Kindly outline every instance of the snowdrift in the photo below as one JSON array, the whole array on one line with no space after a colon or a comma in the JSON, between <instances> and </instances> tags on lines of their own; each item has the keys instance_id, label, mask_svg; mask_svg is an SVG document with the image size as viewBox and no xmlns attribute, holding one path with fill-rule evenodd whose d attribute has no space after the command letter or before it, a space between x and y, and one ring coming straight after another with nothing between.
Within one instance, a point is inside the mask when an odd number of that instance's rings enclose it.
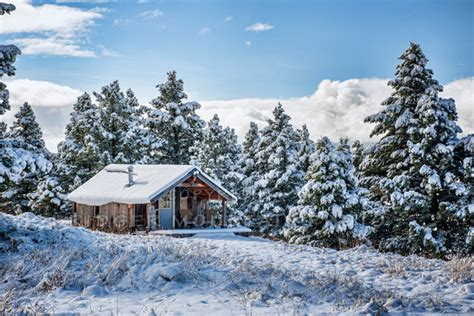
<instances>
[{"instance_id":1,"label":"snowdrift","mask_svg":"<svg viewBox=\"0 0 474 316\"><path fill-rule=\"evenodd\" d=\"M474 313L474 285L472 281L473 259L468 258L446 262L413 256L407 257L391 254L382 254L364 246L345 251L289 245L260 239L225 235L177 239L164 236L113 235L70 226L65 222L26 213L19 216L0 214L0 309L8 313L23 311L57 313L129 313L150 314L182 312L187 315L203 313L219 315L232 313L237 315L269 313L374 312L380 311L403 312L431 312Z\"/></svg>"}]
</instances>

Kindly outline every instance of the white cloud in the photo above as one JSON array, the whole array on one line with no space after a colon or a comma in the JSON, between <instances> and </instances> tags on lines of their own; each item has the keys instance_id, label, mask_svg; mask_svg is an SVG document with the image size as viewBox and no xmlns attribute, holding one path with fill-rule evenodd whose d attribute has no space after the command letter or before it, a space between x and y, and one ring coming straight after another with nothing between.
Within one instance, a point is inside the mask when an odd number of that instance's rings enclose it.
<instances>
[{"instance_id":1,"label":"white cloud","mask_svg":"<svg viewBox=\"0 0 474 316\"><path fill-rule=\"evenodd\" d=\"M463 130L464 134L474 133L474 77L469 77L471 78L462 79L454 81L444 86L444 91L442 94L443 97L449 98L453 98L456 102L459 118L459 124Z\"/></svg>"},{"instance_id":2,"label":"white cloud","mask_svg":"<svg viewBox=\"0 0 474 316\"><path fill-rule=\"evenodd\" d=\"M324 80L319 84L314 93L308 96L286 99L260 99L256 98L227 100L201 101L202 107L198 112L204 119L209 120L215 113L219 115L223 124L235 128L241 141L247 130L251 121L258 123L260 128L266 125L266 120L272 116L272 111L278 102L282 102L286 111L292 118L292 123L296 128L306 123L314 140L322 136L328 136L333 140L346 135L352 140L370 141L369 134L373 127L363 122L365 116L378 112L383 108L379 103L391 94L391 88L386 85L387 79L373 79L355 79L343 81ZM14 114L23 102L28 101L34 108L44 133L45 140L50 150L55 150L57 143L63 139L64 129L69 119L69 114L74 103L81 92L73 88L44 81L37 81L24 79L6 81L10 91L12 110L0 118L10 123ZM455 81L445 85L445 90L441 95L446 98L451 97L455 99L459 116L459 123L464 131L463 135L474 132L474 96L474 77Z\"/></svg>"},{"instance_id":3,"label":"white cloud","mask_svg":"<svg viewBox=\"0 0 474 316\"><path fill-rule=\"evenodd\" d=\"M250 121L255 121L262 128L266 123L266 119L271 117L273 108L280 102L291 117L295 127L299 127L303 124L307 124L313 140L325 135L335 140L340 137L347 136L352 140L370 141L369 134L374 126L362 122L366 116L382 110L381 101L390 95L392 89L386 85L387 80L381 79L351 79L353 80L339 81L323 80L312 95L304 97L285 99L242 99L219 101L201 101L202 107L200 114L207 120L211 118L214 113L218 114L224 124L235 128L241 140L247 131ZM474 103L473 92L474 78L455 81L446 85L442 96L455 98L459 115L459 123L463 129L465 134L474 132L474 117L473 113Z\"/></svg>"},{"instance_id":4,"label":"white cloud","mask_svg":"<svg viewBox=\"0 0 474 316\"><path fill-rule=\"evenodd\" d=\"M244 44L246 47L251 47L252 43L251 41L245 41Z\"/></svg>"},{"instance_id":5,"label":"white cloud","mask_svg":"<svg viewBox=\"0 0 474 316\"><path fill-rule=\"evenodd\" d=\"M274 28L274 26L270 24L259 22L245 28L245 31L258 32L262 32L270 30Z\"/></svg>"},{"instance_id":6,"label":"white cloud","mask_svg":"<svg viewBox=\"0 0 474 316\"><path fill-rule=\"evenodd\" d=\"M110 50L106 48L106 47L102 45L98 45L98 46L101 50L100 54L102 55L100 56L113 57L120 57L121 55L121 54L115 51Z\"/></svg>"},{"instance_id":7,"label":"white cloud","mask_svg":"<svg viewBox=\"0 0 474 316\"><path fill-rule=\"evenodd\" d=\"M229 22L233 20L233 17L232 16L229 16L225 17L224 21L227 22Z\"/></svg>"},{"instance_id":8,"label":"white cloud","mask_svg":"<svg viewBox=\"0 0 474 316\"><path fill-rule=\"evenodd\" d=\"M12 42L18 45L25 55L54 55L80 57L93 57L97 55L93 50L82 47L82 41L92 25L94 25L96 20L101 18L106 9L102 8L95 8L88 10L62 5L46 4L38 6L32 5L31 1L23 0L13 1L18 9L11 15L0 18L0 34L22 34L22 36L15 38Z\"/></svg>"},{"instance_id":9,"label":"white cloud","mask_svg":"<svg viewBox=\"0 0 474 316\"><path fill-rule=\"evenodd\" d=\"M200 35L204 35L208 34L211 30L209 27L205 26L206 27L201 28L199 32Z\"/></svg>"},{"instance_id":10,"label":"white cloud","mask_svg":"<svg viewBox=\"0 0 474 316\"><path fill-rule=\"evenodd\" d=\"M58 37L48 37L46 38L25 38L17 39L13 40L13 43L21 47L22 53L25 55L52 55L61 56L84 57L94 57L97 55L94 51L81 48L80 46L76 44L74 40Z\"/></svg>"},{"instance_id":11,"label":"white cloud","mask_svg":"<svg viewBox=\"0 0 474 316\"><path fill-rule=\"evenodd\" d=\"M116 18L113 20L113 24L118 25L125 25L129 24L132 20L128 18Z\"/></svg>"},{"instance_id":12,"label":"white cloud","mask_svg":"<svg viewBox=\"0 0 474 316\"><path fill-rule=\"evenodd\" d=\"M84 31L98 19L102 17L101 13L90 10L84 10L74 7L46 4L39 6L33 6L30 1L22 0L12 1L17 9L13 14L4 16L0 20L0 34L21 33L52 32L56 34L60 34L65 37L71 37L79 32Z\"/></svg>"},{"instance_id":13,"label":"white cloud","mask_svg":"<svg viewBox=\"0 0 474 316\"><path fill-rule=\"evenodd\" d=\"M140 16L146 19L154 19L160 17L164 15L164 12L161 11L157 9L153 10L151 10L145 11L140 14Z\"/></svg>"},{"instance_id":14,"label":"white cloud","mask_svg":"<svg viewBox=\"0 0 474 316\"><path fill-rule=\"evenodd\" d=\"M19 106L25 102L29 102L32 106L39 107L62 107L72 105L81 92L68 86L56 84L48 81L40 81L25 79L17 79L15 80L7 80L6 83L10 93L10 103L14 106Z\"/></svg>"},{"instance_id":15,"label":"white cloud","mask_svg":"<svg viewBox=\"0 0 474 316\"><path fill-rule=\"evenodd\" d=\"M20 105L27 101L33 106L37 120L41 126L46 145L49 150L56 152L57 145L64 137L65 126L69 120L69 115L77 98L81 93L80 91L67 86L53 83L46 81L39 81L24 79L19 79L15 80L7 80L6 83L10 92L10 101L12 109L5 114L1 116L1 120L11 124L14 118L14 114L18 111Z\"/></svg>"}]
</instances>

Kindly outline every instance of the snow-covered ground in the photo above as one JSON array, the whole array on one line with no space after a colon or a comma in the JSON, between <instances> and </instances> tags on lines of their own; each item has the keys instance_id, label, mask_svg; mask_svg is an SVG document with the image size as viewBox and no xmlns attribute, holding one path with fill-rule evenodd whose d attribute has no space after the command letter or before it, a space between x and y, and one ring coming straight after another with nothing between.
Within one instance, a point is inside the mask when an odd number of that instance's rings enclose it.
<instances>
[{"instance_id":1,"label":"snow-covered ground","mask_svg":"<svg viewBox=\"0 0 474 316\"><path fill-rule=\"evenodd\" d=\"M67 222L39 217L28 213L16 217L0 214L0 309L9 312L22 310L34 312L65 313L187 315L201 314L212 315L267 315L373 312L381 311L404 312L474 313L473 259L469 258L451 261L431 260L415 256L405 257L392 254L383 254L365 246L343 251L314 248L233 235L204 235L181 239L163 236L112 235L69 226Z\"/></svg>"}]
</instances>

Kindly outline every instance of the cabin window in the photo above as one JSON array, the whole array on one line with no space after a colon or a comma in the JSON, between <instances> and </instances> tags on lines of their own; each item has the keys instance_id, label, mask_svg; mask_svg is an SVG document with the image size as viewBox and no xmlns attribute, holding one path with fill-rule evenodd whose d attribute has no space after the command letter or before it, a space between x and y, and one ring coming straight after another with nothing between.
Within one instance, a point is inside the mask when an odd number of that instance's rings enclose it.
<instances>
[{"instance_id":1,"label":"cabin window","mask_svg":"<svg viewBox=\"0 0 474 316\"><path fill-rule=\"evenodd\" d=\"M162 209L167 209L171 208L171 191L168 191L166 194L159 199L159 208Z\"/></svg>"},{"instance_id":2,"label":"cabin window","mask_svg":"<svg viewBox=\"0 0 474 316\"><path fill-rule=\"evenodd\" d=\"M75 214L77 211L77 204L75 203L73 203L73 213Z\"/></svg>"},{"instance_id":3,"label":"cabin window","mask_svg":"<svg viewBox=\"0 0 474 316\"><path fill-rule=\"evenodd\" d=\"M99 206L95 206L95 217L99 216L100 207Z\"/></svg>"}]
</instances>

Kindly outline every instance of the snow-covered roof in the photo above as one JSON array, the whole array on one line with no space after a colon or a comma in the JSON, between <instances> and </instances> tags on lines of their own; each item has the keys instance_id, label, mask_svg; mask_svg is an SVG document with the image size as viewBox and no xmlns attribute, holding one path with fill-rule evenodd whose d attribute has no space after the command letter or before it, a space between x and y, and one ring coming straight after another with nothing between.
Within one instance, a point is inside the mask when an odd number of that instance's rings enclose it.
<instances>
[{"instance_id":1,"label":"snow-covered roof","mask_svg":"<svg viewBox=\"0 0 474 316\"><path fill-rule=\"evenodd\" d=\"M93 177L68 195L69 200L76 203L97 206L103 205L108 203L141 204L149 203L190 177L194 175L217 191L225 198L231 200L236 200L235 196L227 190L221 186L221 184L204 173L198 167L190 165L133 165L133 185L129 186L128 181L127 169L130 165L120 164L110 164Z\"/></svg>"}]
</instances>

